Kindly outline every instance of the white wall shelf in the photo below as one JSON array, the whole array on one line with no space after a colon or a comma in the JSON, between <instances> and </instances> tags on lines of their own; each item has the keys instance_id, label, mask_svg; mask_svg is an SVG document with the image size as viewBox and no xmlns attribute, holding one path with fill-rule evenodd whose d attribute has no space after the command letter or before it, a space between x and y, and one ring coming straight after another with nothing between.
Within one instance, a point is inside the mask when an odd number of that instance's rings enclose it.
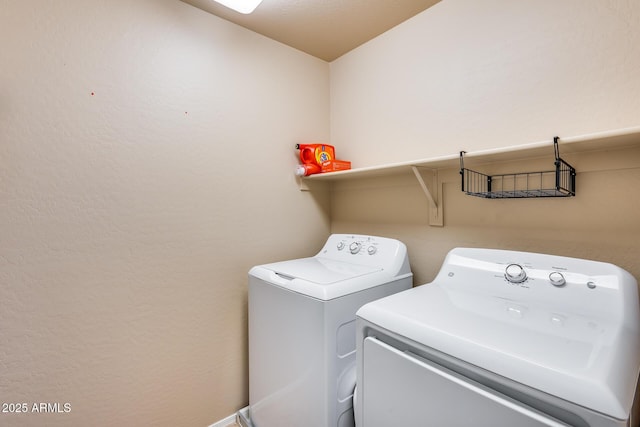
<instances>
[{"instance_id":1,"label":"white wall shelf","mask_svg":"<svg viewBox=\"0 0 640 427\"><path fill-rule=\"evenodd\" d=\"M430 205L429 223L433 226L443 226L442 183L438 177L438 170L455 168L459 167L459 152L451 155L359 168L343 171L312 175L300 179L300 190L309 190L306 182L332 182L394 175L413 172ZM640 145L640 126L626 128L570 137L560 137L560 144L563 155L566 154L607 149L615 149ZM466 153L464 158L475 158L479 161L488 163L548 156L554 140L550 140L515 146ZM421 171L426 170L430 172L430 178L425 181Z\"/></svg>"}]
</instances>

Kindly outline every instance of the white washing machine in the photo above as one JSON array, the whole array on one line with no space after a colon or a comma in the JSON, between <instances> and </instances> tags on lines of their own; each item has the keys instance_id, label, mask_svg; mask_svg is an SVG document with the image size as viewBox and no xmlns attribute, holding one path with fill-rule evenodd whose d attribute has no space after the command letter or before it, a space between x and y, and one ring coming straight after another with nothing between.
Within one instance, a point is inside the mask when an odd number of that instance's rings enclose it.
<instances>
[{"instance_id":1,"label":"white washing machine","mask_svg":"<svg viewBox=\"0 0 640 427\"><path fill-rule=\"evenodd\" d=\"M359 427L422 426L519 426L551 426L604 427L638 425L631 415L640 367L640 321L637 282L629 273L611 264L549 255L498 250L457 248L449 253L434 282L365 305L357 312L358 382L356 413Z\"/></svg>"},{"instance_id":2,"label":"white washing machine","mask_svg":"<svg viewBox=\"0 0 640 427\"><path fill-rule=\"evenodd\" d=\"M258 427L349 427L354 425L352 398L355 382L355 313L363 304L412 287L412 277L405 245L397 240L371 236L335 234L331 236L316 256L253 267L249 274L249 420L239 413L241 423Z\"/></svg>"}]
</instances>

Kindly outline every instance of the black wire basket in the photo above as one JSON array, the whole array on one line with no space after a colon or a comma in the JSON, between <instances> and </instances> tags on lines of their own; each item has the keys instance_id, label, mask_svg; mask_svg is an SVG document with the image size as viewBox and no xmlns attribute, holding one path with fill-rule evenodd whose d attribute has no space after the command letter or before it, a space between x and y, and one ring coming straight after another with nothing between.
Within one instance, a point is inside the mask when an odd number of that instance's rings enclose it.
<instances>
[{"instance_id":1,"label":"black wire basket","mask_svg":"<svg viewBox=\"0 0 640 427\"><path fill-rule=\"evenodd\" d=\"M575 181L576 171L570 164L559 157L558 138L554 136L555 170L535 172L517 173L494 175L487 175L464 167L464 151L460 151L460 172L462 180L462 191L469 195L485 198L497 199L504 198L564 197L575 196Z\"/></svg>"}]
</instances>

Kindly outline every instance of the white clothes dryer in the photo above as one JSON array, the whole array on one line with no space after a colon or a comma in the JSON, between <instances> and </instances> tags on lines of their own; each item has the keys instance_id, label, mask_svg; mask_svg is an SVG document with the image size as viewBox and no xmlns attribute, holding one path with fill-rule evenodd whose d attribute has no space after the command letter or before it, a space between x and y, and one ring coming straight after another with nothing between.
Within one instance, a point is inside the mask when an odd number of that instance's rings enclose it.
<instances>
[{"instance_id":1,"label":"white clothes dryer","mask_svg":"<svg viewBox=\"0 0 640 427\"><path fill-rule=\"evenodd\" d=\"M358 427L421 426L491 426L544 426L609 427L637 426L631 415L640 367L640 316L637 282L628 272L611 264L557 256L499 250L458 248L450 251L434 282L365 305L357 312Z\"/></svg>"},{"instance_id":2,"label":"white clothes dryer","mask_svg":"<svg viewBox=\"0 0 640 427\"><path fill-rule=\"evenodd\" d=\"M412 275L405 245L397 240L372 236L333 234L316 256L257 266L249 271L249 419L241 419L242 423L256 427L352 427L354 423L352 397L355 384L355 313L363 304L412 287Z\"/></svg>"}]
</instances>

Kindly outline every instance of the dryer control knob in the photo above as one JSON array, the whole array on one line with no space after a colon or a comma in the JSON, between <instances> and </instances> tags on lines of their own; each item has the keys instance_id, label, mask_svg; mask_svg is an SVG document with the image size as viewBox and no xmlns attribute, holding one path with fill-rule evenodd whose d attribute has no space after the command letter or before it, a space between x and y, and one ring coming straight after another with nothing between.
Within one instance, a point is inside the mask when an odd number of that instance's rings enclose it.
<instances>
[{"instance_id":1,"label":"dryer control knob","mask_svg":"<svg viewBox=\"0 0 640 427\"><path fill-rule=\"evenodd\" d=\"M566 281L562 273L558 272L551 272L549 275L549 279L551 284L557 287L560 287L566 284Z\"/></svg>"},{"instance_id":2,"label":"dryer control knob","mask_svg":"<svg viewBox=\"0 0 640 427\"><path fill-rule=\"evenodd\" d=\"M361 247L361 243L358 242L354 242L350 244L349 249L352 254L356 254L360 251Z\"/></svg>"},{"instance_id":3,"label":"dryer control knob","mask_svg":"<svg viewBox=\"0 0 640 427\"><path fill-rule=\"evenodd\" d=\"M340 241L337 245L337 249L340 250L341 250L345 247L345 243L342 241Z\"/></svg>"},{"instance_id":4,"label":"dryer control knob","mask_svg":"<svg viewBox=\"0 0 640 427\"><path fill-rule=\"evenodd\" d=\"M373 255L377 252L377 248L374 246L369 246L367 249L367 251L369 255Z\"/></svg>"},{"instance_id":5,"label":"dryer control knob","mask_svg":"<svg viewBox=\"0 0 640 427\"><path fill-rule=\"evenodd\" d=\"M509 282L514 283L519 283L524 282L527 278L526 272L523 267L518 264L509 264L506 268L504 273L505 277Z\"/></svg>"}]
</instances>

